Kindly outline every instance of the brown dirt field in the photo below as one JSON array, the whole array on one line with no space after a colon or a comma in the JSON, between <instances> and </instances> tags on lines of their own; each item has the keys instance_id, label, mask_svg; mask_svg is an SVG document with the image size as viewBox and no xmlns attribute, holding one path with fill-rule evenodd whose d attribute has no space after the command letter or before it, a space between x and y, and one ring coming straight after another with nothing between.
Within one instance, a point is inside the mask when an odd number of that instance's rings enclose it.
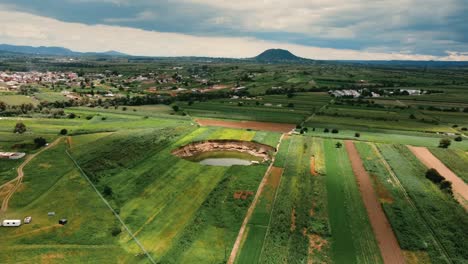
<instances>
[{"instance_id":1,"label":"brown dirt field","mask_svg":"<svg viewBox=\"0 0 468 264\"><path fill-rule=\"evenodd\" d=\"M318 175L317 171L315 169L315 157L313 156L311 156L310 163L310 167L311 175L316 176Z\"/></svg>"},{"instance_id":2,"label":"brown dirt field","mask_svg":"<svg viewBox=\"0 0 468 264\"><path fill-rule=\"evenodd\" d=\"M359 189L375 235L384 263L405 263L402 250L399 246L398 242L394 233L379 202L377 195L373 188L370 176L365 169L363 163L353 142L349 140L345 140L345 146L350 159L353 171L357 180Z\"/></svg>"},{"instance_id":3,"label":"brown dirt field","mask_svg":"<svg viewBox=\"0 0 468 264\"><path fill-rule=\"evenodd\" d=\"M468 185L438 159L425 147L421 147L407 146L411 151L426 167L435 169L448 181L452 183L452 188L455 199L468 211Z\"/></svg>"},{"instance_id":4,"label":"brown dirt field","mask_svg":"<svg viewBox=\"0 0 468 264\"><path fill-rule=\"evenodd\" d=\"M263 122L249 121L228 121L224 120L204 119L194 119L198 124L202 126L217 126L230 128L247 129L260 130L278 132L286 133L291 131L297 126L293 124L275 123Z\"/></svg>"}]
</instances>

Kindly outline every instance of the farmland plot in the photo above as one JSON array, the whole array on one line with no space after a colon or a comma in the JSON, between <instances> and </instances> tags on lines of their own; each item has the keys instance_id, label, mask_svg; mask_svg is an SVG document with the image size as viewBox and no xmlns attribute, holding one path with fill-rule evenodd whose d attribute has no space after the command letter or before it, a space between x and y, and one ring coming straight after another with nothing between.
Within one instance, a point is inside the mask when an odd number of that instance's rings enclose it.
<instances>
[{"instance_id":1,"label":"farmland plot","mask_svg":"<svg viewBox=\"0 0 468 264\"><path fill-rule=\"evenodd\" d=\"M405 258L408 263L415 261L418 263L428 263L432 260L437 263L440 259L442 254L435 239L432 234L429 226L427 226L424 220L398 179L382 157L378 149L372 143L355 143L365 167L373 179L374 188L387 217L398 240L399 245L404 251Z\"/></svg>"},{"instance_id":2,"label":"farmland plot","mask_svg":"<svg viewBox=\"0 0 468 264\"><path fill-rule=\"evenodd\" d=\"M326 215L326 203L321 202L325 199L326 192L323 191L325 183L322 176L313 176L310 172L310 159L315 150L312 145L313 139L309 137L293 136L284 140L279 152L277 162L285 166L284 171L275 201L268 230L260 259L260 263L273 263L284 262L297 263L306 262L311 259L325 261L329 261L328 252L328 246L329 230ZM286 154L283 161L281 154ZM288 149L283 148L288 145Z\"/></svg>"},{"instance_id":3,"label":"farmland plot","mask_svg":"<svg viewBox=\"0 0 468 264\"><path fill-rule=\"evenodd\" d=\"M333 258L336 263L382 263L382 261L376 241L356 183L348 157L344 148L339 148L335 147L335 141L329 140L325 140L325 158L327 178L328 203L330 224L332 236L332 250Z\"/></svg>"},{"instance_id":4,"label":"farmland plot","mask_svg":"<svg viewBox=\"0 0 468 264\"><path fill-rule=\"evenodd\" d=\"M379 148L385 158L388 162L424 220L430 228L435 237L436 243L440 245L442 254L439 256L431 257L434 263L448 262L459 263L465 263L468 258L468 252L465 250L468 246L468 242L464 237L468 232L468 219L464 210L454 199L451 195L440 190L440 188L429 180L425 178L426 167L404 146L394 145L379 145Z\"/></svg>"}]
</instances>

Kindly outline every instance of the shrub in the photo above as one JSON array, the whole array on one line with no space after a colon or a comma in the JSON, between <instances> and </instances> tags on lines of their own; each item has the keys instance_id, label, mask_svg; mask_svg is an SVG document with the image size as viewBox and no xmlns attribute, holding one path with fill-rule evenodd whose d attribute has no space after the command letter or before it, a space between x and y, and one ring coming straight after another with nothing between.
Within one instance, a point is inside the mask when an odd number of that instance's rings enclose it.
<instances>
[{"instance_id":1,"label":"shrub","mask_svg":"<svg viewBox=\"0 0 468 264\"><path fill-rule=\"evenodd\" d=\"M45 141L47 140L42 137L37 137L39 138L35 138L34 141L35 144L37 148L39 148L45 146L47 142Z\"/></svg>"},{"instance_id":2,"label":"shrub","mask_svg":"<svg viewBox=\"0 0 468 264\"><path fill-rule=\"evenodd\" d=\"M107 119L107 117L102 117L101 120L103 120L103 121Z\"/></svg>"},{"instance_id":3,"label":"shrub","mask_svg":"<svg viewBox=\"0 0 468 264\"><path fill-rule=\"evenodd\" d=\"M68 118L73 119L77 116L73 113L70 113L68 116Z\"/></svg>"},{"instance_id":4,"label":"shrub","mask_svg":"<svg viewBox=\"0 0 468 264\"><path fill-rule=\"evenodd\" d=\"M21 134L25 132L27 131L25 130L27 130L25 125L23 124L25 123L19 122L15 125L14 132L14 133L18 133Z\"/></svg>"},{"instance_id":5,"label":"shrub","mask_svg":"<svg viewBox=\"0 0 468 264\"><path fill-rule=\"evenodd\" d=\"M332 129L331 133L335 133L335 134L339 132L338 129Z\"/></svg>"},{"instance_id":6,"label":"shrub","mask_svg":"<svg viewBox=\"0 0 468 264\"><path fill-rule=\"evenodd\" d=\"M448 181L444 180L440 183L440 189L446 191L451 194L453 194L452 187L452 183Z\"/></svg>"},{"instance_id":7,"label":"shrub","mask_svg":"<svg viewBox=\"0 0 468 264\"><path fill-rule=\"evenodd\" d=\"M341 148L342 147L342 143L338 142L334 145L336 145L336 148Z\"/></svg>"},{"instance_id":8,"label":"shrub","mask_svg":"<svg viewBox=\"0 0 468 264\"><path fill-rule=\"evenodd\" d=\"M461 142L462 141L462 137L461 136L457 136L454 140L454 141Z\"/></svg>"},{"instance_id":9,"label":"shrub","mask_svg":"<svg viewBox=\"0 0 468 264\"><path fill-rule=\"evenodd\" d=\"M450 146L451 142L451 140L446 138L445 139L441 139L439 143L439 147L442 148L448 148Z\"/></svg>"},{"instance_id":10,"label":"shrub","mask_svg":"<svg viewBox=\"0 0 468 264\"><path fill-rule=\"evenodd\" d=\"M326 127L323 132L326 133L330 132L329 131L328 127L327 129Z\"/></svg>"},{"instance_id":11,"label":"shrub","mask_svg":"<svg viewBox=\"0 0 468 264\"><path fill-rule=\"evenodd\" d=\"M89 120L93 118L93 116L87 116L86 119Z\"/></svg>"},{"instance_id":12,"label":"shrub","mask_svg":"<svg viewBox=\"0 0 468 264\"><path fill-rule=\"evenodd\" d=\"M61 135L66 135L68 133L67 129L62 129L60 132Z\"/></svg>"},{"instance_id":13,"label":"shrub","mask_svg":"<svg viewBox=\"0 0 468 264\"><path fill-rule=\"evenodd\" d=\"M445 178L441 176L437 170L433 168L429 169L428 169L426 173L426 178L427 178L433 182L438 184L445 180Z\"/></svg>"},{"instance_id":14,"label":"shrub","mask_svg":"<svg viewBox=\"0 0 468 264\"><path fill-rule=\"evenodd\" d=\"M356 137L360 137L360 133L356 132L354 136Z\"/></svg>"},{"instance_id":15,"label":"shrub","mask_svg":"<svg viewBox=\"0 0 468 264\"><path fill-rule=\"evenodd\" d=\"M172 108L174 112L178 112L179 110L179 106L177 105L173 105Z\"/></svg>"}]
</instances>

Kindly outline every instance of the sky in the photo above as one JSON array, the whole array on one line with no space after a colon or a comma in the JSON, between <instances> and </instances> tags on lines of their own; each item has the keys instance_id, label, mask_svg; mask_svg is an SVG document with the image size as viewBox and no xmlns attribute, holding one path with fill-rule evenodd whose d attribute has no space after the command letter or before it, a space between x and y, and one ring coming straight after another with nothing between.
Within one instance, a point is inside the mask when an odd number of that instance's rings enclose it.
<instances>
[{"instance_id":1,"label":"sky","mask_svg":"<svg viewBox=\"0 0 468 264\"><path fill-rule=\"evenodd\" d=\"M133 55L158 56L201 56L243 58L252 57L266 49L273 48L287 49L301 57L324 60L468 60L468 0L286 0L85 0L0 0L0 44L43 46L59 46L82 52L115 50Z\"/></svg>"}]
</instances>

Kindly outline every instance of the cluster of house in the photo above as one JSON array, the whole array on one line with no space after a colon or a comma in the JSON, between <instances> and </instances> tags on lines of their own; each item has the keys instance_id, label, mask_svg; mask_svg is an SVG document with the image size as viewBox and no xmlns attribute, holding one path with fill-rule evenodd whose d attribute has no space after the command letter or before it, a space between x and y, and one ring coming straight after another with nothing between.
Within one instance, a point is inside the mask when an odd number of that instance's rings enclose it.
<instances>
[{"instance_id":1,"label":"cluster of house","mask_svg":"<svg viewBox=\"0 0 468 264\"><path fill-rule=\"evenodd\" d=\"M78 75L73 72L38 72L34 71L28 72L18 72L0 71L0 83L4 83L9 90L14 90L18 89L21 85L25 84L29 84L41 82L46 83L52 83L60 81L67 81L74 80L78 79Z\"/></svg>"},{"instance_id":2,"label":"cluster of house","mask_svg":"<svg viewBox=\"0 0 468 264\"><path fill-rule=\"evenodd\" d=\"M356 90L330 90L328 93L336 97L345 97L343 96L356 98L358 97L362 94Z\"/></svg>"},{"instance_id":3,"label":"cluster of house","mask_svg":"<svg viewBox=\"0 0 468 264\"><path fill-rule=\"evenodd\" d=\"M0 159L18 159L22 158L27 154L20 152L0 152Z\"/></svg>"}]
</instances>

